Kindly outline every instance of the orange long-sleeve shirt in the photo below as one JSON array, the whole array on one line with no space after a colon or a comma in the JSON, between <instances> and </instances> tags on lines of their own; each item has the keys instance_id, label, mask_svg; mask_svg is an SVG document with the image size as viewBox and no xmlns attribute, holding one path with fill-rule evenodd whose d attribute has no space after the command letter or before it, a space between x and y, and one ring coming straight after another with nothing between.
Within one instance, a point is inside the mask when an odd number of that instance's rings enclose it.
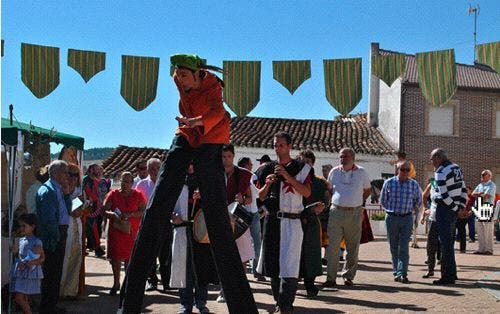
<instances>
[{"instance_id":1,"label":"orange long-sleeve shirt","mask_svg":"<svg viewBox=\"0 0 500 314\"><path fill-rule=\"evenodd\" d=\"M179 108L181 115L188 118L192 118L200 116L203 122L203 126L199 126L192 128L182 125L176 130L176 134L184 137L192 147L197 147L202 144L225 144L229 142L230 134L230 117L228 112L224 109L222 97L222 82L212 73L207 71L204 77L200 88L195 90L193 89L186 93L182 88L176 76L174 74L174 81L176 84L180 95Z\"/></svg>"}]
</instances>

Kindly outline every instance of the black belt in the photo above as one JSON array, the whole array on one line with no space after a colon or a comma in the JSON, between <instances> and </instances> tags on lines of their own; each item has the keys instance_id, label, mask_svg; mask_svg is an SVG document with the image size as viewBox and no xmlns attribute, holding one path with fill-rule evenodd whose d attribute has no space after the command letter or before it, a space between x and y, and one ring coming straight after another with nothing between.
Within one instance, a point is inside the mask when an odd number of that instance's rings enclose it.
<instances>
[{"instance_id":1,"label":"black belt","mask_svg":"<svg viewBox=\"0 0 500 314\"><path fill-rule=\"evenodd\" d=\"M392 212L386 212L388 215L393 216L404 217L412 214L412 212L407 213L403 214L396 213Z\"/></svg>"},{"instance_id":2,"label":"black belt","mask_svg":"<svg viewBox=\"0 0 500 314\"><path fill-rule=\"evenodd\" d=\"M177 224L173 224L173 228L184 227L189 226L187 225L192 224L192 222L184 222L180 224L175 225Z\"/></svg>"},{"instance_id":3,"label":"black belt","mask_svg":"<svg viewBox=\"0 0 500 314\"><path fill-rule=\"evenodd\" d=\"M299 219L301 218L301 214L299 213L290 213L278 211L276 214L277 217L280 218L295 219Z\"/></svg>"}]
</instances>

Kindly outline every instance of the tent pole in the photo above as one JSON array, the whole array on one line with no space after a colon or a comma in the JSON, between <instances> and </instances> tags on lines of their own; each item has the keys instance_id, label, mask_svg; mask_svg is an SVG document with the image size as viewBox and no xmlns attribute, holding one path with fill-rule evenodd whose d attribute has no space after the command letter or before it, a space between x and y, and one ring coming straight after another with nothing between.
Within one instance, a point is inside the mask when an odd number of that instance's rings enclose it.
<instances>
[{"instance_id":1,"label":"tent pole","mask_svg":"<svg viewBox=\"0 0 500 314\"><path fill-rule=\"evenodd\" d=\"M13 200L15 177L15 163L17 152L17 146L9 146L8 151L8 176L9 180L8 189L9 204L8 208L9 228L8 230L9 234L9 270L12 266L13 262L13 255L12 251L13 243L12 234L14 215ZM12 302L9 296L8 313L12 313ZM11 283L9 280L9 286Z\"/></svg>"}]
</instances>

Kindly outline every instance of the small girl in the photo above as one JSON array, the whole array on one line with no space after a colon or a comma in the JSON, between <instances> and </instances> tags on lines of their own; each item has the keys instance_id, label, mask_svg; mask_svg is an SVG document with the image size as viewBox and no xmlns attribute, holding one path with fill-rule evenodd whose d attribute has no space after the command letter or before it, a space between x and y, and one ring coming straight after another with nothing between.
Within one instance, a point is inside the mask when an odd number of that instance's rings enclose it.
<instances>
[{"instance_id":1,"label":"small girl","mask_svg":"<svg viewBox=\"0 0 500 314\"><path fill-rule=\"evenodd\" d=\"M11 284L12 290L15 294L15 301L21 308L24 314L32 313L28 300L28 295L39 294L43 274L41 265L45 258L42 241L34 235L36 224L36 214L23 214L18 218L21 233L24 235L19 241L18 253L19 257L16 261L12 271Z\"/></svg>"}]
</instances>

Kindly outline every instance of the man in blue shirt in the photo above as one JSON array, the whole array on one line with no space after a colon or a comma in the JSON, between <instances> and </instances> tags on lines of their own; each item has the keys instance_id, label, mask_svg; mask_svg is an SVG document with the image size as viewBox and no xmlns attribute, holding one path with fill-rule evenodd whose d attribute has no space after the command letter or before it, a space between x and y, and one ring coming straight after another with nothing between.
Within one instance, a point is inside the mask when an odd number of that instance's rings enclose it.
<instances>
[{"instance_id":1,"label":"man in blue shirt","mask_svg":"<svg viewBox=\"0 0 500 314\"><path fill-rule=\"evenodd\" d=\"M417 211L421 205L421 190L418 184L415 180L408 178L411 168L408 161L402 161L397 163L397 175L391 178L384 183L381 192L381 203L386 212L386 225L392 260L394 280L404 283L409 283L407 276L409 257L409 243L412 231L413 223L413 218L412 213Z\"/></svg>"},{"instance_id":2,"label":"man in blue shirt","mask_svg":"<svg viewBox=\"0 0 500 314\"><path fill-rule=\"evenodd\" d=\"M70 220L71 202L68 189L68 165L65 161L59 160L55 160L49 166L49 170L50 179L39 188L36 199L36 213L39 222L37 228L38 234L43 243L45 254L45 260L42 267L44 275L41 285L41 292L40 313L48 313L55 314L67 312L63 309L56 306L58 302L65 250L68 225Z\"/></svg>"}]
</instances>

